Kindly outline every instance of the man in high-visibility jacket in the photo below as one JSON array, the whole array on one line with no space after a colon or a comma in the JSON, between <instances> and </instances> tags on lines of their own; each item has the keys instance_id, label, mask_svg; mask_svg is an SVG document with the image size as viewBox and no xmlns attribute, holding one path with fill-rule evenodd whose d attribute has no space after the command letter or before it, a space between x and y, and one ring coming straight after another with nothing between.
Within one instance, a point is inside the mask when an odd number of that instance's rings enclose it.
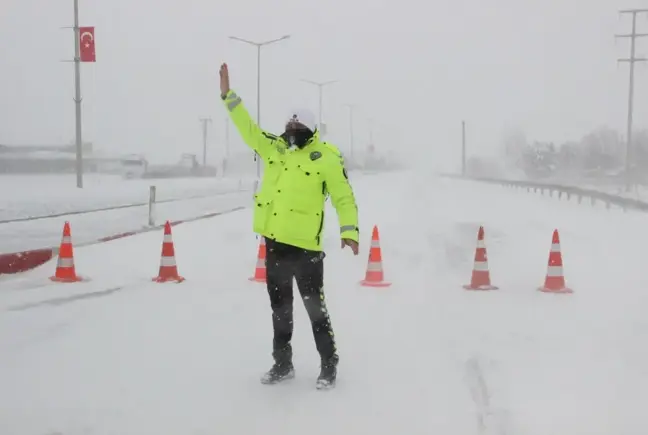
<instances>
[{"instance_id":1,"label":"man in high-visibility jacket","mask_svg":"<svg viewBox=\"0 0 648 435\"><path fill-rule=\"evenodd\" d=\"M330 194L332 203L337 212L340 226L341 248L348 246L358 255L358 212L353 192L340 157L320 140L314 117L309 111L293 111L287 116L285 131L280 135L274 135L263 130L253 121L238 95L230 89L228 65L222 64L220 71L220 83L221 97L237 129L248 146L258 153L264 164L264 174L261 186L255 196L253 230L266 239L266 281L271 304L274 334L273 341L273 366L262 378L263 383L272 384L294 376L291 341L293 330L293 277L296 282L311 323L316 346L321 358L321 371L317 381L317 388L326 388L335 385L338 359L333 330L326 306L323 289L323 260L325 256L322 245L326 192Z\"/></svg>"}]
</instances>

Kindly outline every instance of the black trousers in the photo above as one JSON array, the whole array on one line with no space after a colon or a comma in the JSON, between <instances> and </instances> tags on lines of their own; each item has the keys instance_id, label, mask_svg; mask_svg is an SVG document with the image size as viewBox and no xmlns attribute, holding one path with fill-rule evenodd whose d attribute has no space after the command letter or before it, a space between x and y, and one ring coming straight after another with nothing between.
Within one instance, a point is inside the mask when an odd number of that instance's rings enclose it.
<instances>
[{"instance_id":1,"label":"black trousers","mask_svg":"<svg viewBox=\"0 0 648 435\"><path fill-rule=\"evenodd\" d=\"M266 238L266 257L267 289L272 310L272 319L274 332L273 343L273 357L277 363L292 363L292 352L291 341L293 333L293 278L294 278L310 320L317 350L323 362L330 363L337 363L337 357L335 341L330 319L326 306L323 288L323 261L325 256L323 252L311 251L278 242Z\"/></svg>"}]
</instances>

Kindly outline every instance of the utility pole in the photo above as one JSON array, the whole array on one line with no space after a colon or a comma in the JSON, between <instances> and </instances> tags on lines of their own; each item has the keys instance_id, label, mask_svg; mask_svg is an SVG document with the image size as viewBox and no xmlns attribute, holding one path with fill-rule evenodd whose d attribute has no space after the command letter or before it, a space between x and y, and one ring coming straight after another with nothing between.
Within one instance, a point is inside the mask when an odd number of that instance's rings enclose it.
<instances>
[{"instance_id":1,"label":"utility pole","mask_svg":"<svg viewBox=\"0 0 648 435\"><path fill-rule=\"evenodd\" d=\"M465 121L462 121L462 166L461 173L462 177L466 177L466 125Z\"/></svg>"},{"instance_id":2,"label":"utility pole","mask_svg":"<svg viewBox=\"0 0 648 435\"><path fill-rule=\"evenodd\" d=\"M74 24L75 46L75 55L74 59L75 67L75 126L76 133L75 135L76 147L76 180L77 188L83 188L83 169L82 128L81 88L80 77L80 40L79 13L79 0L74 0Z\"/></svg>"},{"instance_id":3,"label":"utility pole","mask_svg":"<svg viewBox=\"0 0 648 435\"><path fill-rule=\"evenodd\" d=\"M634 171L631 167L634 159L633 134L633 120L634 98L634 71L635 63L648 61L648 58L639 58L635 56L636 43L636 39L642 37L648 37L648 33L637 33L637 15L641 13L648 13L648 9L632 9L620 11L620 14L628 14L632 15L632 31L628 34L622 34L614 35L618 38L630 38L631 42L630 53L630 57L618 59L618 62L625 62L629 63L629 81L628 104L627 124L626 147L626 163L625 167L626 175L626 190L630 191L632 183L634 185Z\"/></svg>"},{"instance_id":4,"label":"utility pole","mask_svg":"<svg viewBox=\"0 0 648 435\"><path fill-rule=\"evenodd\" d=\"M334 80L323 82L317 82L309 80L303 79L300 81L314 85L318 87L318 95L319 101L318 105L319 109L318 118L318 127L317 127L320 131L320 137L323 137L325 133L322 129L322 116L323 108L322 110L323 96L323 87L338 82L338 80Z\"/></svg>"},{"instance_id":5,"label":"utility pole","mask_svg":"<svg viewBox=\"0 0 648 435\"><path fill-rule=\"evenodd\" d=\"M222 171L224 177L227 170L227 167L229 163L230 154L229 131L229 127L230 119L231 118L227 117L224 119L225 123L224 128L225 134L225 157L223 161L223 166Z\"/></svg>"},{"instance_id":6,"label":"utility pole","mask_svg":"<svg viewBox=\"0 0 648 435\"><path fill-rule=\"evenodd\" d=\"M229 131L230 119L226 117L225 122L225 150L226 158L229 159L230 155L230 144Z\"/></svg>"},{"instance_id":7,"label":"utility pole","mask_svg":"<svg viewBox=\"0 0 648 435\"><path fill-rule=\"evenodd\" d=\"M203 167L207 167L207 146L208 128L208 124L212 122L212 118L200 118L200 122L202 123L203 139Z\"/></svg>"},{"instance_id":8,"label":"utility pole","mask_svg":"<svg viewBox=\"0 0 648 435\"><path fill-rule=\"evenodd\" d=\"M353 111L356 105L352 104L345 104L345 105L349 110L349 142L350 158L349 158L352 164L353 164L354 160L354 142L353 119Z\"/></svg>"},{"instance_id":9,"label":"utility pole","mask_svg":"<svg viewBox=\"0 0 648 435\"><path fill-rule=\"evenodd\" d=\"M76 159L75 164L76 182L77 188L83 188L83 174L84 170L83 163L82 113L81 81L80 62L96 62L94 27L80 27L79 22L79 0L74 0L73 5L74 25L71 27L63 27L63 29L73 29L73 33L75 40L74 60L64 60L64 62L74 62L74 78L75 94L74 98L75 106L75 143Z\"/></svg>"},{"instance_id":10,"label":"utility pole","mask_svg":"<svg viewBox=\"0 0 648 435\"><path fill-rule=\"evenodd\" d=\"M260 128L261 104L261 49L262 47L288 39L291 35L285 35L281 37L271 40L259 42L245 39L234 36L230 36L229 39L235 40L241 42L257 47L257 117L256 121ZM256 163L256 168L257 182L260 178L260 161L255 153L254 159Z\"/></svg>"}]
</instances>

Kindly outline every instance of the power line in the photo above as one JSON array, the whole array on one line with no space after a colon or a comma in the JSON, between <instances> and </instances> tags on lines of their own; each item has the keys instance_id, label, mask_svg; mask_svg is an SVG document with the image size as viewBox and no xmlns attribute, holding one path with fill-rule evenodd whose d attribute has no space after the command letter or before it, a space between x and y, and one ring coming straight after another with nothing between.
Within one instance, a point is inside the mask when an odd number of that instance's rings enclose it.
<instances>
[{"instance_id":1,"label":"power line","mask_svg":"<svg viewBox=\"0 0 648 435\"><path fill-rule=\"evenodd\" d=\"M621 14L628 14L632 15L632 31L628 34L618 34L614 36L617 38L630 38L631 43L630 50L630 56L627 58L621 58L617 61L630 63L629 74L628 109L627 120L626 159L626 189L629 190L633 180L631 166L633 159L633 119L634 97L634 67L637 62L646 62L648 59L644 57L636 57L636 39L642 37L648 37L648 33L637 33L637 15L641 13L648 13L648 9L631 9L618 11Z\"/></svg>"}]
</instances>

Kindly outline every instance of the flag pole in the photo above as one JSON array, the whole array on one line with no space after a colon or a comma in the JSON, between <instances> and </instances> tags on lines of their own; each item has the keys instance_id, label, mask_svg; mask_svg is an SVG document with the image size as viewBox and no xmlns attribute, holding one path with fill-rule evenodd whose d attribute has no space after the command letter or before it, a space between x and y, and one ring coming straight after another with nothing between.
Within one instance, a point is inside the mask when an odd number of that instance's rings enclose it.
<instances>
[{"instance_id":1,"label":"flag pole","mask_svg":"<svg viewBox=\"0 0 648 435\"><path fill-rule=\"evenodd\" d=\"M74 0L74 26L75 48L74 64L75 68L74 72L75 74L75 108L76 152L76 180L77 188L83 188L83 170L82 127L82 115L81 104L82 100L81 93L80 62L80 41L79 12L79 0Z\"/></svg>"}]
</instances>

